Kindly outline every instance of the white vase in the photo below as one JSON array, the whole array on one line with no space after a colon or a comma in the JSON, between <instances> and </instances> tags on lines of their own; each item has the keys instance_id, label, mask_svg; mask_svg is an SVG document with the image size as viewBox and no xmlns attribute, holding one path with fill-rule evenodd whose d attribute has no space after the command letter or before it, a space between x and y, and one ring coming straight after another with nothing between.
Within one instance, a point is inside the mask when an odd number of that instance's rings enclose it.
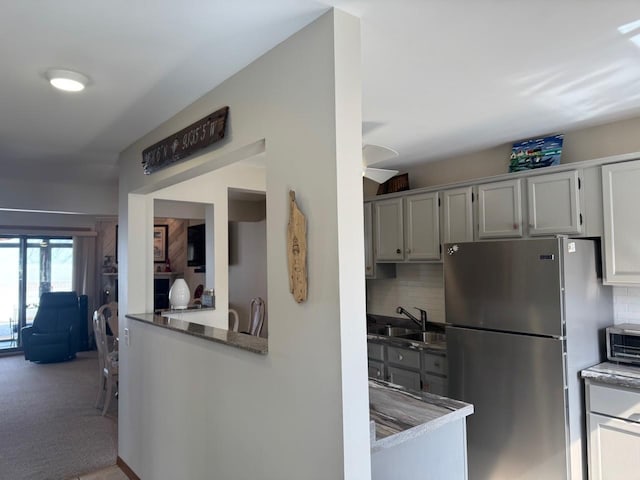
<instances>
[{"instance_id":1,"label":"white vase","mask_svg":"<svg viewBox=\"0 0 640 480\"><path fill-rule=\"evenodd\" d=\"M169 299L172 309L186 309L189 303L191 296L189 288L187 284L184 279L178 277L174 282L169 292Z\"/></svg>"}]
</instances>

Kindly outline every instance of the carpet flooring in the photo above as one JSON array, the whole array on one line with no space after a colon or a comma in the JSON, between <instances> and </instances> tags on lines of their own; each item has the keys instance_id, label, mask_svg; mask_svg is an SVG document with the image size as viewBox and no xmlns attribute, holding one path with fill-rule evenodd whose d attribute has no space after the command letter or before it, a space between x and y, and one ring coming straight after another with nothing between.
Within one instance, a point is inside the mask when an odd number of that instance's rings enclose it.
<instances>
[{"instance_id":1,"label":"carpet flooring","mask_svg":"<svg viewBox=\"0 0 640 480\"><path fill-rule=\"evenodd\" d=\"M73 361L51 364L36 364L25 361L22 355L0 357L0 480L63 480L115 464L117 453L117 401L113 401L109 413L104 418L94 406L98 385L98 373L97 352L81 352Z\"/></svg>"}]
</instances>

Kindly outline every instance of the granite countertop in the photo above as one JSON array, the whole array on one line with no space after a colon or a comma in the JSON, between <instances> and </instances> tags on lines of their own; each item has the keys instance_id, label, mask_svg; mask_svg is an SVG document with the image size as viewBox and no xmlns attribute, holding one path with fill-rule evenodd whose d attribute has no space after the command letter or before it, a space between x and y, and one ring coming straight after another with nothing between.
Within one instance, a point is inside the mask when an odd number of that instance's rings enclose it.
<instances>
[{"instance_id":1,"label":"granite countertop","mask_svg":"<svg viewBox=\"0 0 640 480\"><path fill-rule=\"evenodd\" d=\"M268 352L268 343L266 338L259 337L204 325L179 319L166 317L150 313L143 313L141 314L126 314L127 318L165 328L197 337L213 342L225 344L233 347L243 349L255 353L266 355Z\"/></svg>"},{"instance_id":2,"label":"granite countertop","mask_svg":"<svg viewBox=\"0 0 640 480\"><path fill-rule=\"evenodd\" d=\"M155 312L156 314L165 315L190 312L206 310L215 310L215 307L211 306L207 306L198 304L196 305L191 305L186 308L180 309L170 309L156 310Z\"/></svg>"},{"instance_id":3,"label":"granite countertop","mask_svg":"<svg viewBox=\"0 0 640 480\"><path fill-rule=\"evenodd\" d=\"M631 365L619 364L611 362L604 362L581 371L582 378L587 378L593 381L608 384L615 386L619 386L631 388L640 388L640 367Z\"/></svg>"},{"instance_id":4,"label":"granite countertop","mask_svg":"<svg viewBox=\"0 0 640 480\"><path fill-rule=\"evenodd\" d=\"M372 452L391 447L438 429L443 425L465 417L473 413L474 407L470 404L425 392L411 392L399 386L378 380L369 379L370 420L375 421L375 439L372 437L371 448Z\"/></svg>"}]
</instances>

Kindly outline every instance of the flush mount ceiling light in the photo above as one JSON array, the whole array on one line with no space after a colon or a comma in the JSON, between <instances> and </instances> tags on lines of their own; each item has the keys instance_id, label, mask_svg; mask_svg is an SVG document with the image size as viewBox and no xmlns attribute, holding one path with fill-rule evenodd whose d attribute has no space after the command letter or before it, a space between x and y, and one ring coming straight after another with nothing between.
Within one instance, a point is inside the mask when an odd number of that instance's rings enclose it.
<instances>
[{"instance_id":1,"label":"flush mount ceiling light","mask_svg":"<svg viewBox=\"0 0 640 480\"><path fill-rule=\"evenodd\" d=\"M78 92L84 90L89 81L88 77L80 73L74 71L61 69L51 69L46 72L46 76L52 86L60 90L71 92Z\"/></svg>"}]
</instances>

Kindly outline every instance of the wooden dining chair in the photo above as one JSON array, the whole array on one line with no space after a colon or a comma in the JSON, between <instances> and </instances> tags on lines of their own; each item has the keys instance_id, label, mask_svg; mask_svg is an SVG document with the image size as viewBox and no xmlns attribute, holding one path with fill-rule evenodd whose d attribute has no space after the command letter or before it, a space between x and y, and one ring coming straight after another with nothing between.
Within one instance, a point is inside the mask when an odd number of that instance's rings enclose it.
<instances>
[{"instance_id":1,"label":"wooden dining chair","mask_svg":"<svg viewBox=\"0 0 640 480\"><path fill-rule=\"evenodd\" d=\"M118 372L118 354L117 350L110 352L108 348L108 344L106 332L106 320L103 314L96 310L93 319L93 324L96 344L98 349L99 371L99 388L96 400L95 407L98 408L102 400L103 404L102 415L105 415L109 407L112 398L114 394L114 387L117 392Z\"/></svg>"},{"instance_id":2,"label":"wooden dining chair","mask_svg":"<svg viewBox=\"0 0 640 480\"><path fill-rule=\"evenodd\" d=\"M97 311L104 316L107 323L112 334L114 339L118 337L118 302L110 302L99 307Z\"/></svg>"},{"instance_id":3,"label":"wooden dining chair","mask_svg":"<svg viewBox=\"0 0 640 480\"><path fill-rule=\"evenodd\" d=\"M256 336L260 336L261 331L263 326L266 313L266 305L264 300L260 297L256 297L251 300L250 307L250 314L249 329L247 333Z\"/></svg>"},{"instance_id":4,"label":"wooden dining chair","mask_svg":"<svg viewBox=\"0 0 640 480\"><path fill-rule=\"evenodd\" d=\"M234 332L238 332L239 328L239 317L238 313L235 309L231 308L230 307L228 311L229 313L229 330Z\"/></svg>"}]
</instances>

